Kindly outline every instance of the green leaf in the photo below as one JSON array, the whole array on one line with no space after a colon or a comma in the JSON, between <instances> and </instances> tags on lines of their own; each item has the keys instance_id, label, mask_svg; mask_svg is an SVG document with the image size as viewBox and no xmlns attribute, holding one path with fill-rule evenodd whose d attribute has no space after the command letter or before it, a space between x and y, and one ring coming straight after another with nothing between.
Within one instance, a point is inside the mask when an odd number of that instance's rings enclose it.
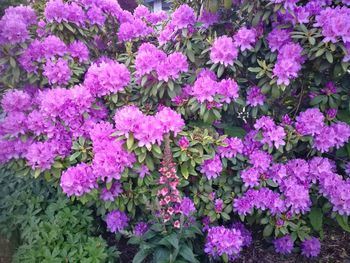
<instances>
[{"instance_id":1,"label":"green leaf","mask_svg":"<svg viewBox=\"0 0 350 263\"><path fill-rule=\"evenodd\" d=\"M16 60L12 57L10 57L10 64L12 68L15 68L16 66Z\"/></svg>"},{"instance_id":2,"label":"green leaf","mask_svg":"<svg viewBox=\"0 0 350 263\"><path fill-rule=\"evenodd\" d=\"M226 135L228 135L232 137L236 137L243 138L245 136L246 132L243 128L234 126L230 127L225 127L224 130Z\"/></svg>"},{"instance_id":3,"label":"green leaf","mask_svg":"<svg viewBox=\"0 0 350 263\"><path fill-rule=\"evenodd\" d=\"M328 62L332 64L333 62L333 58L332 54L328 51L326 53L326 58L328 61Z\"/></svg>"},{"instance_id":4,"label":"green leaf","mask_svg":"<svg viewBox=\"0 0 350 263\"><path fill-rule=\"evenodd\" d=\"M179 247L179 241L177 235L174 233L166 237L166 240L176 249L180 248Z\"/></svg>"},{"instance_id":5,"label":"green leaf","mask_svg":"<svg viewBox=\"0 0 350 263\"><path fill-rule=\"evenodd\" d=\"M34 178L38 178L41 173L41 170L40 169L36 169L34 172Z\"/></svg>"},{"instance_id":6,"label":"green leaf","mask_svg":"<svg viewBox=\"0 0 350 263\"><path fill-rule=\"evenodd\" d=\"M311 224L313 228L317 231L320 231L322 229L323 219L323 214L321 209L314 207L316 208L312 208L312 209L308 216Z\"/></svg>"},{"instance_id":7,"label":"green leaf","mask_svg":"<svg viewBox=\"0 0 350 263\"><path fill-rule=\"evenodd\" d=\"M344 231L345 229L345 231L350 233L350 227L348 223L348 217L346 216L342 216L338 214L337 213L336 219L338 223L342 228Z\"/></svg>"},{"instance_id":8,"label":"green leaf","mask_svg":"<svg viewBox=\"0 0 350 263\"><path fill-rule=\"evenodd\" d=\"M183 163L180 167L181 172L184 178L187 179L188 179L189 175L187 164L188 163Z\"/></svg>"},{"instance_id":9,"label":"green leaf","mask_svg":"<svg viewBox=\"0 0 350 263\"><path fill-rule=\"evenodd\" d=\"M134 257L132 263L142 263L146 257L150 254L151 251L149 250L143 250L141 249Z\"/></svg>"},{"instance_id":10,"label":"green leaf","mask_svg":"<svg viewBox=\"0 0 350 263\"><path fill-rule=\"evenodd\" d=\"M143 75L141 82L141 86L143 87L147 81L148 78L146 74L144 77Z\"/></svg>"},{"instance_id":11,"label":"green leaf","mask_svg":"<svg viewBox=\"0 0 350 263\"><path fill-rule=\"evenodd\" d=\"M200 263L195 257L195 255L192 250L191 248L190 248L186 245L182 245L180 248L179 254L185 259L190 262L193 263Z\"/></svg>"},{"instance_id":12,"label":"green leaf","mask_svg":"<svg viewBox=\"0 0 350 263\"><path fill-rule=\"evenodd\" d=\"M218 69L217 74L218 78L219 78L223 75L225 67L224 69L224 65L220 65Z\"/></svg>"},{"instance_id":13,"label":"green leaf","mask_svg":"<svg viewBox=\"0 0 350 263\"><path fill-rule=\"evenodd\" d=\"M133 134L129 134L127 141L126 145L127 143L127 149L130 150L131 150L134 144L134 138Z\"/></svg>"},{"instance_id":14,"label":"green leaf","mask_svg":"<svg viewBox=\"0 0 350 263\"><path fill-rule=\"evenodd\" d=\"M75 160L75 159L81 155L81 152L76 152L72 154L69 158L69 159L71 162Z\"/></svg>"},{"instance_id":15,"label":"green leaf","mask_svg":"<svg viewBox=\"0 0 350 263\"><path fill-rule=\"evenodd\" d=\"M322 102L325 97L324 95L320 95L318 96L317 96L311 100L310 105L314 106L318 104L320 104L321 100Z\"/></svg>"},{"instance_id":16,"label":"green leaf","mask_svg":"<svg viewBox=\"0 0 350 263\"><path fill-rule=\"evenodd\" d=\"M194 53L191 49L187 49L187 55L190 61L194 63L195 63L195 57Z\"/></svg>"},{"instance_id":17,"label":"green leaf","mask_svg":"<svg viewBox=\"0 0 350 263\"><path fill-rule=\"evenodd\" d=\"M268 237L271 236L271 235L273 231L273 226L269 224L267 225L266 225L263 231L263 235L264 237Z\"/></svg>"}]
</instances>

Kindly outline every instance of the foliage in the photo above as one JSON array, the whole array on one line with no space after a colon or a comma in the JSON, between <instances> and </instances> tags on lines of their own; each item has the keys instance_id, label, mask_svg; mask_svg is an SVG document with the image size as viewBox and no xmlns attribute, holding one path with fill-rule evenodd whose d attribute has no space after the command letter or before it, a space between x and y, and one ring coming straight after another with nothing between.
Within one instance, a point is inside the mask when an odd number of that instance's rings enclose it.
<instances>
[{"instance_id":1,"label":"foliage","mask_svg":"<svg viewBox=\"0 0 350 263\"><path fill-rule=\"evenodd\" d=\"M3 118L0 129L0 162L19 175L44 179L73 199L96 208L97 214L106 220L110 231L130 237L132 243L141 245L135 261L154 255L153 261L184 261L202 254L204 241L216 249L206 253L228 261L237 256L234 248L244 247L240 231L227 231L237 219L248 225L259 225L268 241L277 240L278 251L291 251L291 243L299 245L313 235L322 237L324 222L335 221L345 230L349 231L348 217L350 213L349 179L350 167L348 161L350 156L349 51L349 1L295 1L259 0L249 1L174 1L173 14L152 14L142 6L131 13L121 9L116 1L95 0L93 7L82 1L51 1L22 12L22 20L16 34L1 30L1 82L8 90L2 98ZM136 238L133 230L140 221L153 225L145 235ZM204 233L216 225L211 239L198 237L197 224L201 219ZM237 245L219 240L220 232L237 237ZM0 22L9 25L17 18L10 9ZM283 248L284 240L288 240L288 249ZM185 219L194 224L183 225ZM228 249L230 254L215 248Z\"/></svg>"},{"instance_id":2,"label":"foliage","mask_svg":"<svg viewBox=\"0 0 350 263\"><path fill-rule=\"evenodd\" d=\"M113 262L113 258L117 255L115 250L107 247L107 242L100 237L93 236L96 232L94 219L92 215L92 211L80 205L74 205L60 193L58 193L43 180L34 180L28 177L24 178L16 177L8 170L2 169L0 178L1 190L0 202L1 214L0 222L2 233L9 237L19 231L20 244L14 256L14 262L62 262L62 260L69 262Z\"/></svg>"}]
</instances>

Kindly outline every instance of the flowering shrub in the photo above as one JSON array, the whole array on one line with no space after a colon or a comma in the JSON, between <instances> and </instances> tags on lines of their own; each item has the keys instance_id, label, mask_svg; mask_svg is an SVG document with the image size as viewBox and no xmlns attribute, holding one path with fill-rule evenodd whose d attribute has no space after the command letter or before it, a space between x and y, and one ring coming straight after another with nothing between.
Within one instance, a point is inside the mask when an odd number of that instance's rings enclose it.
<instances>
[{"instance_id":1,"label":"flowering shrub","mask_svg":"<svg viewBox=\"0 0 350 263\"><path fill-rule=\"evenodd\" d=\"M139 262L152 255L155 262L198 261L207 255L213 259L234 260L252 240L246 226L259 225L263 227L263 234L279 253L288 254L298 245L305 257L318 256L321 244L315 235L322 238L324 218L335 219L344 230L349 231L350 199L349 163L350 149L349 59L350 44L348 20L350 11L349 1L280 1L223 1L207 1L199 8L197 2L190 1L197 9L182 3L169 14L164 12L152 13L144 6L137 7L133 13L122 9L116 0L51 0L38 10L23 6L8 8L0 21L1 82L5 89L1 102L3 112L0 122L0 161L2 165L15 170L17 174L44 178L64 192L70 198L95 207L97 215L103 217L110 232L130 238L130 242L141 247L133 262Z\"/></svg>"}]
</instances>

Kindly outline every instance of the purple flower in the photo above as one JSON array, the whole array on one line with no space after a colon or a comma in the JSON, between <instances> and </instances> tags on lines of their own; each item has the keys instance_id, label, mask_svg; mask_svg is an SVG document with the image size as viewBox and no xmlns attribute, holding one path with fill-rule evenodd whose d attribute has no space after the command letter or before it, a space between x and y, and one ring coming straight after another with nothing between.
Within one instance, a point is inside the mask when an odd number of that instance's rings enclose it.
<instances>
[{"instance_id":1,"label":"purple flower","mask_svg":"<svg viewBox=\"0 0 350 263\"><path fill-rule=\"evenodd\" d=\"M9 90L4 93L1 101L1 105L3 110L8 113L17 111L20 112L25 112L30 109L31 105L31 97L27 92L19 90Z\"/></svg>"},{"instance_id":2,"label":"purple flower","mask_svg":"<svg viewBox=\"0 0 350 263\"><path fill-rule=\"evenodd\" d=\"M263 105L266 98L264 94L262 94L260 87L254 86L247 91L247 105L249 105L253 107L255 107L259 105Z\"/></svg>"},{"instance_id":3,"label":"purple flower","mask_svg":"<svg viewBox=\"0 0 350 263\"><path fill-rule=\"evenodd\" d=\"M87 47L84 43L79 41L74 41L76 42L71 43L68 49L70 53L73 58L76 58L81 62L87 61L89 58L89 51Z\"/></svg>"},{"instance_id":4,"label":"purple flower","mask_svg":"<svg viewBox=\"0 0 350 263\"><path fill-rule=\"evenodd\" d=\"M162 142L163 138L164 131L163 124L158 119L153 116L143 116L139 121L135 128L134 135L135 139L139 140L138 145L141 147L145 146L149 149L151 148L152 144L158 143L159 144Z\"/></svg>"},{"instance_id":5,"label":"purple flower","mask_svg":"<svg viewBox=\"0 0 350 263\"><path fill-rule=\"evenodd\" d=\"M214 24L218 22L219 18L219 15L217 13L213 13L204 9L201 14L202 15L198 18L198 22L203 23L200 25L204 28L207 28Z\"/></svg>"},{"instance_id":6,"label":"purple flower","mask_svg":"<svg viewBox=\"0 0 350 263\"><path fill-rule=\"evenodd\" d=\"M155 116L156 119L159 120L163 128L163 133L169 133L170 131L174 132L175 137L177 135L176 134L182 130L185 125L184 121L181 116L181 114L180 114L168 107L163 107Z\"/></svg>"},{"instance_id":7,"label":"purple flower","mask_svg":"<svg viewBox=\"0 0 350 263\"><path fill-rule=\"evenodd\" d=\"M336 117L337 113L337 109L333 108L331 108L326 111L326 116L328 120L332 120Z\"/></svg>"},{"instance_id":8,"label":"purple flower","mask_svg":"<svg viewBox=\"0 0 350 263\"><path fill-rule=\"evenodd\" d=\"M220 101L222 102L229 103L233 100L237 99L239 96L240 95L238 93L239 89L238 85L235 80L231 79L223 79L217 84L219 84L218 88L217 93L222 96L221 100Z\"/></svg>"},{"instance_id":9,"label":"purple flower","mask_svg":"<svg viewBox=\"0 0 350 263\"><path fill-rule=\"evenodd\" d=\"M286 114L282 117L282 123L285 125L292 125L293 121L292 120L289 116L290 115Z\"/></svg>"},{"instance_id":10,"label":"purple flower","mask_svg":"<svg viewBox=\"0 0 350 263\"><path fill-rule=\"evenodd\" d=\"M153 44L147 43L143 43L139 48L136 56L135 63L136 73L138 76L142 76L146 74L148 74L157 69L159 63L167 58L167 55L162 51L156 48Z\"/></svg>"},{"instance_id":11,"label":"purple flower","mask_svg":"<svg viewBox=\"0 0 350 263\"><path fill-rule=\"evenodd\" d=\"M234 60L238 57L238 51L233 42L232 38L231 38L227 36L221 36L215 40L211 49L210 58L213 63L218 63L222 64L226 66L231 65L233 65Z\"/></svg>"},{"instance_id":12,"label":"purple flower","mask_svg":"<svg viewBox=\"0 0 350 263\"><path fill-rule=\"evenodd\" d=\"M345 171L349 177L350 175L350 162L348 162L345 167Z\"/></svg>"},{"instance_id":13,"label":"purple flower","mask_svg":"<svg viewBox=\"0 0 350 263\"><path fill-rule=\"evenodd\" d=\"M196 18L194 10L186 4L182 4L176 9L172 15L172 17L171 24L175 26L178 29L186 28L190 26L193 26L196 20Z\"/></svg>"},{"instance_id":14,"label":"purple flower","mask_svg":"<svg viewBox=\"0 0 350 263\"><path fill-rule=\"evenodd\" d=\"M120 24L118 35L118 39L121 41L129 41L135 38L144 37L148 35L153 32L153 30L150 26L149 28L146 23L140 19L133 19L132 21L124 22Z\"/></svg>"},{"instance_id":15,"label":"purple flower","mask_svg":"<svg viewBox=\"0 0 350 263\"><path fill-rule=\"evenodd\" d=\"M294 243L290 235L287 235L278 239L274 240L274 245L276 252L283 254L287 254L291 253L294 246Z\"/></svg>"},{"instance_id":16,"label":"purple flower","mask_svg":"<svg viewBox=\"0 0 350 263\"><path fill-rule=\"evenodd\" d=\"M212 102L214 101L214 97L217 93L216 86L217 86L217 82L211 78L206 76L202 77L200 77L195 81L192 92L192 95L197 98L197 100L201 103L208 101L206 102Z\"/></svg>"},{"instance_id":17,"label":"purple flower","mask_svg":"<svg viewBox=\"0 0 350 263\"><path fill-rule=\"evenodd\" d=\"M111 189L103 188L100 195L101 200L106 201L114 201L116 197L117 197L123 192L122 187L122 185L118 182L114 182L110 188Z\"/></svg>"},{"instance_id":18,"label":"purple flower","mask_svg":"<svg viewBox=\"0 0 350 263\"><path fill-rule=\"evenodd\" d=\"M108 213L105 220L107 224L107 228L110 232L115 233L119 232L123 230L128 226L128 222L129 220L127 216L124 212L117 210L111 211L113 212Z\"/></svg>"},{"instance_id":19,"label":"purple flower","mask_svg":"<svg viewBox=\"0 0 350 263\"><path fill-rule=\"evenodd\" d=\"M321 130L324 126L324 116L320 111L318 108L310 108L305 111L300 113L298 117L297 115L296 122L296 130L302 135L314 135L320 133Z\"/></svg>"},{"instance_id":20,"label":"purple flower","mask_svg":"<svg viewBox=\"0 0 350 263\"><path fill-rule=\"evenodd\" d=\"M27 159L28 163L32 168L33 170L36 169L46 170L50 169L54 162L54 160L57 155L57 146L54 142L50 142L49 141L45 142L36 142L30 145L27 150L25 157Z\"/></svg>"},{"instance_id":21,"label":"purple flower","mask_svg":"<svg viewBox=\"0 0 350 263\"><path fill-rule=\"evenodd\" d=\"M125 106L122 108L117 110L114 117L115 125L118 134L121 135L125 135L127 138L130 132L134 133L142 120L144 116L142 112L137 107L133 106Z\"/></svg>"},{"instance_id":22,"label":"purple flower","mask_svg":"<svg viewBox=\"0 0 350 263\"><path fill-rule=\"evenodd\" d=\"M93 63L88 70L85 76L84 85L91 93L94 97L100 97L111 93L115 93L124 89L124 87L128 85L130 81L130 73L126 67L126 66L117 62L103 62L98 65Z\"/></svg>"},{"instance_id":23,"label":"purple flower","mask_svg":"<svg viewBox=\"0 0 350 263\"><path fill-rule=\"evenodd\" d=\"M91 7L90 7L86 14L87 16L87 18L91 24L95 24L100 26L104 25L106 18L102 10L94 5Z\"/></svg>"},{"instance_id":24,"label":"purple flower","mask_svg":"<svg viewBox=\"0 0 350 263\"><path fill-rule=\"evenodd\" d=\"M290 84L290 80L296 78L300 69L301 69L301 65L303 61L302 56L302 47L298 44L291 43L285 45L280 49L278 54L277 61L273 70L273 74L277 77L277 84L279 85L283 84L288 86Z\"/></svg>"},{"instance_id":25,"label":"purple flower","mask_svg":"<svg viewBox=\"0 0 350 263\"><path fill-rule=\"evenodd\" d=\"M205 175L208 179L209 180L214 179L219 176L223 169L220 157L217 155L215 155L213 159L205 160L201 166L200 172Z\"/></svg>"},{"instance_id":26,"label":"purple flower","mask_svg":"<svg viewBox=\"0 0 350 263\"><path fill-rule=\"evenodd\" d=\"M63 171L60 181L60 185L64 193L68 196L76 195L74 196L80 196L91 191L93 189L97 187L97 179L92 170L91 166L84 163L81 163L76 166L68 168L64 173Z\"/></svg>"},{"instance_id":27,"label":"purple flower","mask_svg":"<svg viewBox=\"0 0 350 263\"><path fill-rule=\"evenodd\" d=\"M186 150L189 146L189 142L187 138L184 136L182 136L178 142L178 144L182 150Z\"/></svg>"},{"instance_id":28,"label":"purple flower","mask_svg":"<svg viewBox=\"0 0 350 263\"><path fill-rule=\"evenodd\" d=\"M185 215L186 216L188 216L195 211L196 211L193 201L190 198L186 197L182 199L180 206L181 213Z\"/></svg>"},{"instance_id":29,"label":"purple flower","mask_svg":"<svg viewBox=\"0 0 350 263\"><path fill-rule=\"evenodd\" d=\"M287 30L276 28L269 33L269 34L267 38L268 43L271 50L273 52L280 49L281 47L290 42L291 42L291 39L290 32Z\"/></svg>"},{"instance_id":30,"label":"purple flower","mask_svg":"<svg viewBox=\"0 0 350 263\"><path fill-rule=\"evenodd\" d=\"M242 181L243 181L245 186L248 187L252 187L257 186L259 185L260 173L259 169L252 167L254 168L247 168L242 171L241 174Z\"/></svg>"},{"instance_id":31,"label":"purple flower","mask_svg":"<svg viewBox=\"0 0 350 263\"><path fill-rule=\"evenodd\" d=\"M148 230L149 229L149 225L145 222L140 222L136 224L134 230L134 235L140 237L144 235Z\"/></svg>"},{"instance_id":32,"label":"purple flower","mask_svg":"<svg viewBox=\"0 0 350 263\"><path fill-rule=\"evenodd\" d=\"M254 168L261 169L259 170L263 172L266 171L268 169L272 161L272 156L269 154L265 152L260 150L256 150L256 151L249 155L249 160L251 164L252 164Z\"/></svg>"},{"instance_id":33,"label":"purple flower","mask_svg":"<svg viewBox=\"0 0 350 263\"><path fill-rule=\"evenodd\" d=\"M236 229L240 231L243 238L243 242L242 246L245 247L249 247L251 245L252 241L252 236L250 231L240 222L237 222L232 224L232 228Z\"/></svg>"},{"instance_id":34,"label":"purple flower","mask_svg":"<svg viewBox=\"0 0 350 263\"><path fill-rule=\"evenodd\" d=\"M253 45L255 44L257 37L257 33L255 29L248 29L245 27L241 27L236 33L233 38L234 39L234 43L236 47L240 47L241 51L248 50L250 50L254 48Z\"/></svg>"},{"instance_id":35,"label":"purple flower","mask_svg":"<svg viewBox=\"0 0 350 263\"><path fill-rule=\"evenodd\" d=\"M1 18L0 23L0 44L16 44L24 42L29 38L29 33L27 27L27 25L20 14L6 14Z\"/></svg>"},{"instance_id":36,"label":"purple flower","mask_svg":"<svg viewBox=\"0 0 350 263\"><path fill-rule=\"evenodd\" d=\"M188 70L188 64L186 56L179 52L175 52L171 54L165 59L158 64L156 70L158 76L158 80L162 80L166 82L170 79L174 80L178 78L182 72L187 72Z\"/></svg>"},{"instance_id":37,"label":"purple flower","mask_svg":"<svg viewBox=\"0 0 350 263\"><path fill-rule=\"evenodd\" d=\"M140 178L144 178L146 175L150 175L150 171L148 167L145 165L141 165L137 172L139 173Z\"/></svg>"},{"instance_id":38,"label":"purple flower","mask_svg":"<svg viewBox=\"0 0 350 263\"><path fill-rule=\"evenodd\" d=\"M296 184L297 183L292 183L288 188L284 190L284 194L286 198L285 200L286 206L290 206L290 211L295 214L302 213L309 211L312 203L311 202L308 189L302 185Z\"/></svg>"},{"instance_id":39,"label":"purple flower","mask_svg":"<svg viewBox=\"0 0 350 263\"><path fill-rule=\"evenodd\" d=\"M69 66L67 61L62 58L60 58L56 61L52 60L48 60L45 65L43 69L44 69L43 75L46 76L50 84L59 84L57 85L67 84L71 77L72 73Z\"/></svg>"},{"instance_id":40,"label":"purple flower","mask_svg":"<svg viewBox=\"0 0 350 263\"><path fill-rule=\"evenodd\" d=\"M301 253L307 257L316 257L320 253L320 249L321 245L319 239L314 237L310 237L312 238L307 239L302 242L301 248L302 252Z\"/></svg>"},{"instance_id":41,"label":"purple flower","mask_svg":"<svg viewBox=\"0 0 350 263\"><path fill-rule=\"evenodd\" d=\"M333 94L337 93L337 88L333 82L330 82L326 83L325 87L321 90L324 94L329 96Z\"/></svg>"},{"instance_id":42,"label":"purple flower","mask_svg":"<svg viewBox=\"0 0 350 263\"><path fill-rule=\"evenodd\" d=\"M350 8L344 7L339 6L335 8L328 7L322 10L319 15L316 16L316 23L314 26L322 28L322 33L324 37L324 42L329 42L336 43L341 38L345 43L349 41L350 37L350 27L348 21L350 16L349 9Z\"/></svg>"},{"instance_id":43,"label":"purple flower","mask_svg":"<svg viewBox=\"0 0 350 263\"><path fill-rule=\"evenodd\" d=\"M241 250L243 245L243 238L240 231L235 229L228 229L222 226L215 227L209 228L204 251L209 255L213 257L219 257L225 254L230 257L233 256L237 256Z\"/></svg>"},{"instance_id":44,"label":"purple flower","mask_svg":"<svg viewBox=\"0 0 350 263\"><path fill-rule=\"evenodd\" d=\"M227 145L225 146L219 146L218 148L218 152L222 158L232 158L243 152L243 145L242 140L236 137L232 138L225 138L224 143Z\"/></svg>"},{"instance_id":45,"label":"purple flower","mask_svg":"<svg viewBox=\"0 0 350 263\"><path fill-rule=\"evenodd\" d=\"M333 147L336 145L336 135L335 131L332 127L326 126L324 127L317 132L319 133L315 135L314 140L314 148L323 153L323 152L327 152Z\"/></svg>"},{"instance_id":46,"label":"purple flower","mask_svg":"<svg viewBox=\"0 0 350 263\"><path fill-rule=\"evenodd\" d=\"M216 199L215 202L215 212L217 213L221 213L223 209L223 200L221 199Z\"/></svg>"}]
</instances>

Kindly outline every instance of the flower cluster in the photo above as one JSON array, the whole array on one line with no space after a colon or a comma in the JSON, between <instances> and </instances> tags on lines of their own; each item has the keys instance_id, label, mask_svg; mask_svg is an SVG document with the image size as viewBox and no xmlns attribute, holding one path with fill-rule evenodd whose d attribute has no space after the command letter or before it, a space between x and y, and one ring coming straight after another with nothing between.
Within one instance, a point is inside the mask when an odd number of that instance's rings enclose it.
<instances>
[{"instance_id":1,"label":"flower cluster","mask_svg":"<svg viewBox=\"0 0 350 263\"><path fill-rule=\"evenodd\" d=\"M140 46L135 61L135 66L137 75L141 77L141 76L156 72L158 80L162 80L166 82L170 80L170 79L174 80L179 78L180 74L188 71L188 64L186 56L179 52L175 52L167 56L164 52L158 49L152 44L148 43L145 43Z\"/></svg>"},{"instance_id":2,"label":"flower cluster","mask_svg":"<svg viewBox=\"0 0 350 263\"><path fill-rule=\"evenodd\" d=\"M89 59L89 50L83 42L77 41L74 42L68 46L56 36L48 36L40 41L39 40L35 40L29 44L28 48L24 50L23 54L20 56L19 61L22 67L28 72L37 72L42 65L45 74L49 80L50 83L65 83L68 81L71 74L71 70L68 66L68 61L72 61L76 58L81 63ZM58 67L58 69L54 68Z\"/></svg>"},{"instance_id":3,"label":"flower cluster","mask_svg":"<svg viewBox=\"0 0 350 263\"><path fill-rule=\"evenodd\" d=\"M221 160L219 156L215 154L214 158L206 160L205 160L201 166L200 172L205 175L208 179L209 180L217 178L219 176L223 169Z\"/></svg>"},{"instance_id":4,"label":"flower cluster","mask_svg":"<svg viewBox=\"0 0 350 263\"><path fill-rule=\"evenodd\" d=\"M194 206L191 200L186 198L182 202L181 200L179 191L177 187L179 183L179 179L176 173L176 165L172 159L172 155L170 150L170 146L167 141L166 143L164 155L159 172L162 175L159 179L159 183L161 186L157 193L159 200L160 209L159 213L165 224L172 219L172 223L175 228L180 228L180 221L176 217L176 215L183 213L184 215L188 215L195 210Z\"/></svg>"},{"instance_id":5,"label":"flower cluster","mask_svg":"<svg viewBox=\"0 0 350 263\"><path fill-rule=\"evenodd\" d=\"M56 157L66 157L70 152L73 138L86 134L90 124L95 122L94 114L100 112L91 110L93 99L90 93L82 86L76 86L68 90L61 88L51 89L47 89L43 91L30 87L23 91L9 91L5 93L1 103L6 114L0 122L0 127L1 143L4 144L1 155L4 159L1 161L7 161L13 158L25 157L29 165L34 169L38 169L43 170L50 169ZM29 138L25 141L20 140L20 135L25 135ZM89 114L89 116L84 117L84 114ZM20 155L17 151L21 150ZM10 145L13 145L10 151Z\"/></svg>"},{"instance_id":6,"label":"flower cluster","mask_svg":"<svg viewBox=\"0 0 350 263\"><path fill-rule=\"evenodd\" d=\"M345 7L338 7L334 8L328 7L322 10L318 16L316 16L316 24L313 26L321 27L323 36L325 37L323 41L326 42L331 42L335 43L341 39L346 43L350 41L350 26L348 22L350 17L350 8L343 6Z\"/></svg>"},{"instance_id":7,"label":"flower cluster","mask_svg":"<svg viewBox=\"0 0 350 263\"><path fill-rule=\"evenodd\" d=\"M265 101L266 98L264 94L262 94L261 90L258 86L254 86L250 88L249 89L247 92L247 105L249 105L253 107L255 107L259 105L263 105Z\"/></svg>"},{"instance_id":8,"label":"flower cluster","mask_svg":"<svg viewBox=\"0 0 350 263\"><path fill-rule=\"evenodd\" d=\"M287 30L276 28L269 33L269 34L267 38L268 43L270 48L272 52L280 50L284 45L290 43L291 41L291 39L290 32Z\"/></svg>"},{"instance_id":9,"label":"flower cluster","mask_svg":"<svg viewBox=\"0 0 350 263\"><path fill-rule=\"evenodd\" d=\"M110 232L115 233L119 232L123 230L128 226L128 222L129 220L127 216L124 212L117 210L111 211L113 212L108 213L105 220L107 225L107 228Z\"/></svg>"},{"instance_id":10,"label":"flower cluster","mask_svg":"<svg viewBox=\"0 0 350 263\"><path fill-rule=\"evenodd\" d=\"M93 189L97 187L97 182L96 184L97 179L91 167L85 163L81 163L74 167L68 168L62 175L60 179L60 185L64 193L68 196L76 195L74 196L80 196L91 191Z\"/></svg>"},{"instance_id":11,"label":"flower cluster","mask_svg":"<svg viewBox=\"0 0 350 263\"><path fill-rule=\"evenodd\" d=\"M285 141L284 140L286 136L286 134L283 127L276 125L273 120L269 117L264 116L259 119L256 122L254 126L255 129L261 131L262 139L261 138L261 143L266 144L270 147L274 147L278 148L281 146L285 145Z\"/></svg>"},{"instance_id":12,"label":"flower cluster","mask_svg":"<svg viewBox=\"0 0 350 263\"><path fill-rule=\"evenodd\" d=\"M173 39L175 39L177 35L180 30L185 29L192 31L195 23L196 22L196 18L195 11L190 7L186 4L182 4L174 11L171 17L171 19L165 26L161 32L159 33L158 42L162 45Z\"/></svg>"},{"instance_id":13,"label":"flower cluster","mask_svg":"<svg viewBox=\"0 0 350 263\"><path fill-rule=\"evenodd\" d=\"M263 187L258 190L253 189L249 189L243 196L235 199L234 204L234 210L240 215L244 215L251 214L254 208L260 209L264 211L268 209L272 213L270 214L275 214L283 212L286 210L285 203L280 195L267 188Z\"/></svg>"},{"instance_id":14,"label":"flower cluster","mask_svg":"<svg viewBox=\"0 0 350 263\"><path fill-rule=\"evenodd\" d=\"M245 27L241 27L235 34L233 37L235 45L240 48L241 51L253 49L257 38L257 33L255 29L249 29Z\"/></svg>"},{"instance_id":15,"label":"flower cluster","mask_svg":"<svg viewBox=\"0 0 350 263\"><path fill-rule=\"evenodd\" d=\"M69 66L67 61L60 57L57 61L49 60L46 63L43 68L44 70L43 75L47 77L49 83L52 84L59 84L57 85L67 84L70 79L72 73Z\"/></svg>"},{"instance_id":16,"label":"flower cluster","mask_svg":"<svg viewBox=\"0 0 350 263\"><path fill-rule=\"evenodd\" d=\"M143 222L140 222L136 225L135 226L134 231L134 235L139 237L144 235L148 230L149 229L149 225L147 223Z\"/></svg>"},{"instance_id":17,"label":"flower cluster","mask_svg":"<svg viewBox=\"0 0 350 263\"><path fill-rule=\"evenodd\" d=\"M319 108L311 108L299 114L296 119L296 130L302 135L309 135L313 136L314 140L314 146L318 151L323 152L328 152L332 147L340 148L349 140L350 136L350 126L343 122L333 123L329 126L326 127L324 114L320 112Z\"/></svg>"},{"instance_id":18,"label":"flower cluster","mask_svg":"<svg viewBox=\"0 0 350 263\"><path fill-rule=\"evenodd\" d=\"M221 107L222 103L229 103L237 99L239 95L238 93L239 89L238 85L235 80L231 79L224 79L219 82L216 78L215 74L210 71L206 70L201 72L193 85L191 95L195 97L201 103L207 103L207 107Z\"/></svg>"},{"instance_id":19,"label":"flower cluster","mask_svg":"<svg viewBox=\"0 0 350 263\"><path fill-rule=\"evenodd\" d=\"M113 179L119 180L123 171L128 167L132 167L132 166L135 161L135 157L133 153L130 153L124 149L123 144L125 143L121 140L117 140L111 136L114 131L112 125L106 122L102 122L95 125L90 131L90 135L93 143L93 150L94 156L92 165L95 173L98 177L102 178L106 178L107 182L109 182Z\"/></svg>"},{"instance_id":20,"label":"flower cluster","mask_svg":"<svg viewBox=\"0 0 350 263\"><path fill-rule=\"evenodd\" d=\"M236 157L237 154L242 154L243 150L243 145L242 140L236 137L232 137L234 138L226 138L223 142L227 145L225 146L219 146L218 148L218 152L221 158L231 158Z\"/></svg>"},{"instance_id":21,"label":"flower cluster","mask_svg":"<svg viewBox=\"0 0 350 263\"><path fill-rule=\"evenodd\" d=\"M116 197L117 197L123 192L122 187L123 186L119 183L121 182L114 182L109 189L107 188L103 188L100 196L101 200L106 201L114 201Z\"/></svg>"},{"instance_id":22,"label":"flower cluster","mask_svg":"<svg viewBox=\"0 0 350 263\"><path fill-rule=\"evenodd\" d=\"M32 24L36 23L37 18L34 10L30 7L19 5L21 6L6 8L5 15L1 18L0 23L0 44L18 44L26 41L29 37L29 28Z\"/></svg>"},{"instance_id":23,"label":"flower cluster","mask_svg":"<svg viewBox=\"0 0 350 263\"><path fill-rule=\"evenodd\" d=\"M150 148L152 144L158 143L159 145L163 140L163 135L170 132L174 132L176 134L181 131L184 126L184 122L180 115L171 109L167 107L163 107L155 116L147 116L142 113L137 107L133 106L126 106L116 112L114 119L116 126L116 132L120 135L124 135L128 137L131 132L138 141L138 144L140 147L145 146Z\"/></svg>"},{"instance_id":24,"label":"flower cluster","mask_svg":"<svg viewBox=\"0 0 350 263\"><path fill-rule=\"evenodd\" d=\"M311 237L311 238L304 240L301 245L302 255L304 255L307 257L317 257L320 252L320 247L321 247L319 239L315 238L316 237Z\"/></svg>"},{"instance_id":25,"label":"flower cluster","mask_svg":"<svg viewBox=\"0 0 350 263\"><path fill-rule=\"evenodd\" d=\"M221 36L215 40L211 49L210 58L213 63L218 63L222 64L226 66L230 65L232 66L235 59L237 59L238 55L238 50L232 38L227 36Z\"/></svg>"},{"instance_id":26,"label":"flower cluster","mask_svg":"<svg viewBox=\"0 0 350 263\"><path fill-rule=\"evenodd\" d=\"M301 64L302 64L304 60L302 56L302 48L299 44L291 43L287 43L281 48L279 50L277 61L273 70L273 74L277 77L277 85L285 84L283 85L289 85L291 79L296 78L301 68Z\"/></svg>"},{"instance_id":27,"label":"flower cluster","mask_svg":"<svg viewBox=\"0 0 350 263\"><path fill-rule=\"evenodd\" d=\"M275 240L274 243L275 248L276 252L283 254L287 254L291 253L294 246L294 243L290 235L287 235L285 236Z\"/></svg>"},{"instance_id":28,"label":"flower cluster","mask_svg":"<svg viewBox=\"0 0 350 263\"><path fill-rule=\"evenodd\" d=\"M98 64L93 63L88 70L85 76L84 85L90 92L94 97L99 97L107 95L118 92L124 89L124 87L128 85L130 81L130 73L125 65L117 63L119 62L109 61L111 62L102 62Z\"/></svg>"},{"instance_id":29,"label":"flower cluster","mask_svg":"<svg viewBox=\"0 0 350 263\"><path fill-rule=\"evenodd\" d=\"M222 226L215 227L208 228L208 232L204 251L209 255L215 258L221 256L225 254L230 257L230 259L236 258L242 248L243 244L243 237L240 230L234 228L230 229L226 228Z\"/></svg>"}]
</instances>

